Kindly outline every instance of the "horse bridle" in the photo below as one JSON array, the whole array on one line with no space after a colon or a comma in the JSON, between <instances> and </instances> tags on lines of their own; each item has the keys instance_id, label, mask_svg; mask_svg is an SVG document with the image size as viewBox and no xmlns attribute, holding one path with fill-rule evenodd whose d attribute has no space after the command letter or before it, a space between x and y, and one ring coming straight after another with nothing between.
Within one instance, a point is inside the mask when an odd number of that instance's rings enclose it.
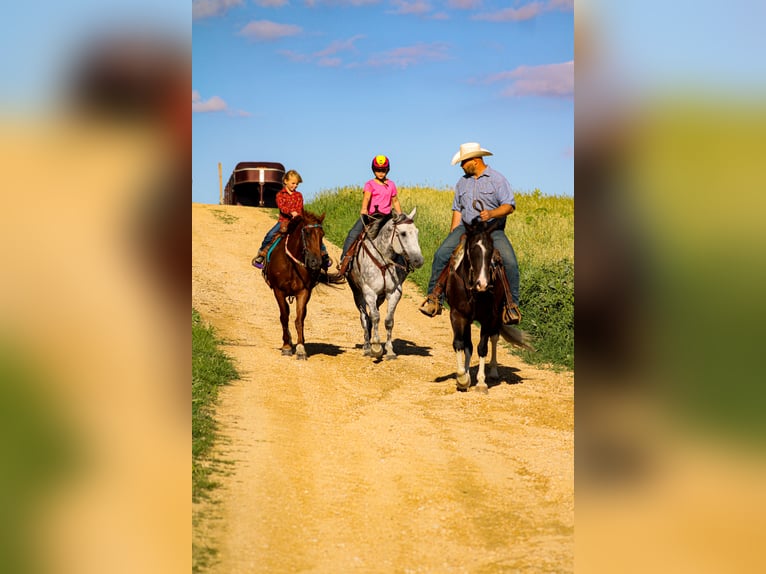
<instances>
[{"instance_id":1,"label":"horse bridle","mask_svg":"<svg viewBox=\"0 0 766 574\"><path fill-rule=\"evenodd\" d=\"M472 285L473 284L474 278L474 266L471 260L470 247L469 249L467 237L466 238L465 253L464 258L467 259L468 271L469 271L468 278ZM490 287L494 287L494 280L493 257L494 256L490 255L490 270L489 274L490 282ZM466 285L467 291L472 294L474 289ZM474 200L474 203L479 202L477 203L481 204L480 200ZM488 248L485 244L484 249Z\"/></svg>"},{"instance_id":2,"label":"horse bridle","mask_svg":"<svg viewBox=\"0 0 766 574\"><path fill-rule=\"evenodd\" d=\"M321 224L316 223L314 224L306 224L302 227L301 232L301 243L303 255L305 260L305 254L307 250L306 245L306 230L313 228L322 228ZM289 247L289 240L290 234L287 234L285 241L285 251L288 256L296 263L306 268L305 262L298 259L290 252Z\"/></svg>"},{"instance_id":3,"label":"horse bridle","mask_svg":"<svg viewBox=\"0 0 766 574\"><path fill-rule=\"evenodd\" d=\"M406 252L403 248L401 253L396 253L404 258L406 265L402 265L392 260L388 263L384 264L378 261L367 246L366 241L361 245L381 272L383 276L385 285L385 271L391 266L398 267L409 273L414 269ZM394 230L392 234L390 243L393 250L393 241L398 235L397 227L399 224L412 223L412 219L406 218L401 221L394 220L393 223ZM380 257L385 261L385 257L377 248L372 241L370 241ZM399 243L403 246L401 239Z\"/></svg>"}]
</instances>

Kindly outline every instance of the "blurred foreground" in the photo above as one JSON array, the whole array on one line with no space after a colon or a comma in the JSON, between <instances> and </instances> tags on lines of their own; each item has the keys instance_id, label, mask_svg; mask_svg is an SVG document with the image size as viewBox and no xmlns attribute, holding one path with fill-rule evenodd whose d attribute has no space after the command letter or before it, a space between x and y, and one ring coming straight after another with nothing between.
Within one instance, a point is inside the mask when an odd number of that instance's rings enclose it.
<instances>
[{"instance_id":1,"label":"blurred foreground","mask_svg":"<svg viewBox=\"0 0 766 574\"><path fill-rule=\"evenodd\" d=\"M189 48L178 39L127 30L83 38L82 52L71 54L67 85L61 86L56 107L14 114L12 106L0 111L0 155L3 159L0 253L4 279L0 284L0 451L4 470L0 475L0 568L1 572L128 573L186 572L190 569L189 382L190 378L189 265L190 126L188 97L191 86Z\"/></svg>"},{"instance_id":2,"label":"blurred foreground","mask_svg":"<svg viewBox=\"0 0 766 574\"><path fill-rule=\"evenodd\" d=\"M766 425L761 344L766 313L764 261L766 241L762 219L765 198L766 105L759 89L714 85L717 70L711 69L706 83L688 82L682 65L669 81L661 74L641 76L642 71L612 58L641 52L642 46L616 46L603 39L607 30L615 37L643 32L663 44L668 58L678 62L678 53L691 51L681 35L674 44L635 23L608 20L587 1L577 21L576 272L576 572L754 572L766 569L759 542L766 525ZM735 2L731 13L748 9ZM723 19L715 34L727 29ZM664 29L673 16L665 13ZM675 29L684 30L682 18Z\"/></svg>"}]
</instances>

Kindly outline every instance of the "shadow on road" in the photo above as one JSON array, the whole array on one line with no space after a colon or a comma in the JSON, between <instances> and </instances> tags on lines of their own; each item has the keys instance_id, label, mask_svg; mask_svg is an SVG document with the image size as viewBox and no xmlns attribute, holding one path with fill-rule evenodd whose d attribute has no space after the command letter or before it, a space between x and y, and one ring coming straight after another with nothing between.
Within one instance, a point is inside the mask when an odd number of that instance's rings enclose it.
<instances>
[{"instance_id":1,"label":"shadow on road","mask_svg":"<svg viewBox=\"0 0 766 574\"><path fill-rule=\"evenodd\" d=\"M310 356L319 355L338 356L346 352L342 348L336 345L328 343L314 343L306 342L304 345L307 355Z\"/></svg>"},{"instance_id":2,"label":"shadow on road","mask_svg":"<svg viewBox=\"0 0 766 574\"><path fill-rule=\"evenodd\" d=\"M488 389L503 384L514 385L523 383L523 379L517 374L519 370L518 368L498 365L498 379L490 379L488 375L488 367L485 367L486 380ZM438 383L447 382L455 382L457 373L453 371L449 374L436 377L433 381ZM475 386L478 369L478 364L469 369L472 381L471 386Z\"/></svg>"}]
</instances>

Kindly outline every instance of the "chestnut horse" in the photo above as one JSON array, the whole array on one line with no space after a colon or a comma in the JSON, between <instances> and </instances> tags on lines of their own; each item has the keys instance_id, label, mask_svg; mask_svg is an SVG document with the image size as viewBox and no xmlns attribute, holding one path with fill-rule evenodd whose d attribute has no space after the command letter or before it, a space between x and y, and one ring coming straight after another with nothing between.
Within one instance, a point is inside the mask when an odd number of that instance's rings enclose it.
<instances>
[{"instance_id":1,"label":"chestnut horse","mask_svg":"<svg viewBox=\"0 0 766 574\"><path fill-rule=\"evenodd\" d=\"M514 327L502 324L502 311L505 295L499 279L495 284L496 273L504 273L501 256L494 249L491 234L500 223L498 219L488 224L475 218L473 224L463 223L466 230L464 246L456 250L449 263L450 269L446 284L446 299L450 307L450 319L453 332L453 348L456 354L457 370L457 390L464 391L470 387L471 380L469 369L473 346L471 336L472 323L476 321L480 324L479 361L476 390L485 393L488 389L485 376L485 362L488 351L488 342L493 343L490 365L490 378L498 379L496 351L499 336L514 346L532 350L528 334Z\"/></svg>"},{"instance_id":2,"label":"chestnut horse","mask_svg":"<svg viewBox=\"0 0 766 574\"><path fill-rule=\"evenodd\" d=\"M296 303L296 313L295 326L297 333L296 358L304 361L307 357L304 345L304 322L313 288L319 281L322 261L321 245L324 234L322 223L326 214L319 216L304 210L303 216L296 217L291 220L285 233L269 251L266 264L263 270L263 276L273 292L280 310L280 317L283 333L283 345L281 349L283 355L293 355L293 346L288 324L290 312L288 298L294 298Z\"/></svg>"}]
</instances>

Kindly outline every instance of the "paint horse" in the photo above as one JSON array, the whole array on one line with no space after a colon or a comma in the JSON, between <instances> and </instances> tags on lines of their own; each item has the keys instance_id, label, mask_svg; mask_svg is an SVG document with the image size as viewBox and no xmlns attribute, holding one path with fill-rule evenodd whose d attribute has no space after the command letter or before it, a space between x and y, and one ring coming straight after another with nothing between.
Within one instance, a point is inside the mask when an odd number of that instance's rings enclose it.
<instances>
[{"instance_id":1,"label":"paint horse","mask_svg":"<svg viewBox=\"0 0 766 574\"><path fill-rule=\"evenodd\" d=\"M502 323L502 312L505 294L500 283L499 273L504 273L501 256L494 249L491 234L501 222L497 219L488 224L475 218L473 224L463 223L466 230L464 242L456 249L450 261L450 270L447 278L445 295L450 308L450 319L453 332L453 348L456 354L457 372L457 390L464 391L470 387L471 381L469 369L473 348L471 330L474 320L480 324L480 338L478 347L479 361L476 390L487 393L485 365L489 341L492 346L490 365L490 378L498 379L496 350L499 336L514 346L532 350L527 333L516 328Z\"/></svg>"}]
</instances>

